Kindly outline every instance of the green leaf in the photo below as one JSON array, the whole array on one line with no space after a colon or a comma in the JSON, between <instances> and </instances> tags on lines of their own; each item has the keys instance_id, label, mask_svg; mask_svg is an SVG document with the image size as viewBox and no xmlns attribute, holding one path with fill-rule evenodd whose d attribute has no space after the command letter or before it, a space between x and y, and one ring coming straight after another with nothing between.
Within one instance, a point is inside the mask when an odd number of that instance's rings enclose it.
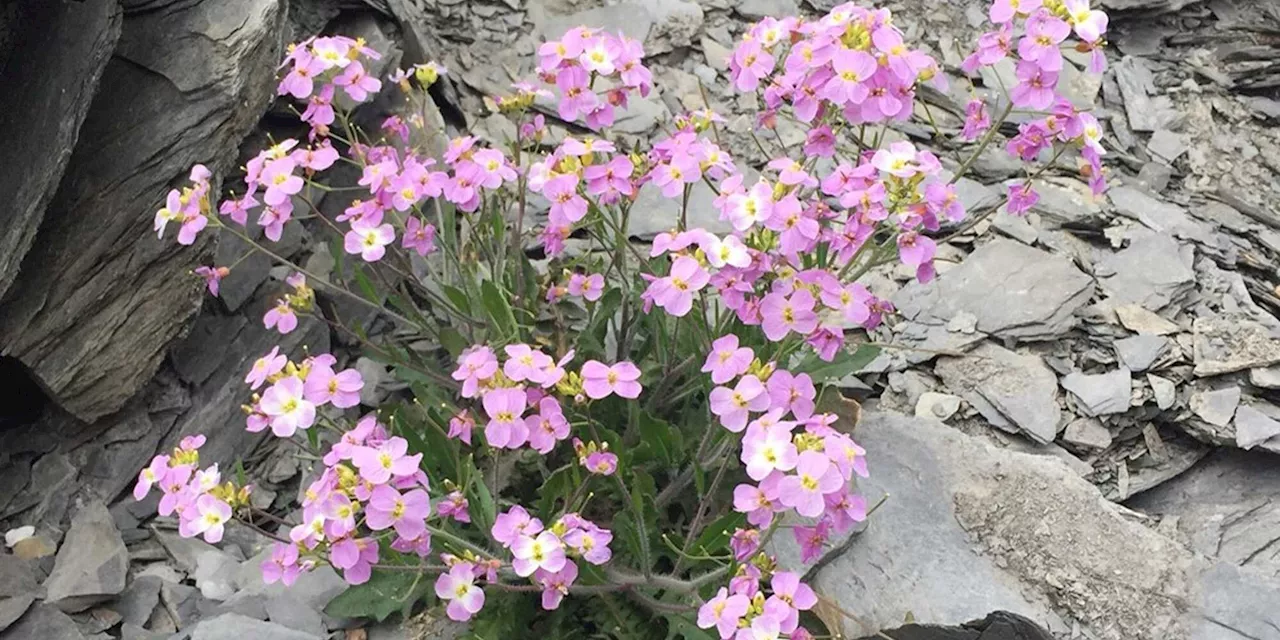
<instances>
[{"instance_id":1,"label":"green leaf","mask_svg":"<svg viewBox=\"0 0 1280 640\"><path fill-rule=\"evenodd\" d=\"M486 280L481 283L481 297L487 313L504 340L515 340L518 335L518 328L506 294L499 290L492 280Z\"/></svg>"},{"instance_id":2,"label":"green leaf","mask_svg":"<svg viewBox=\"0 0 1280 640\"><path fill-rule=\"evenodd\" d=\"M471 514L478 530L489 533L496 518L496 504L488 488L483 481L483 474L473 466L470 476L470 481L466 492L471 510Z\"/></svg>"},{"instance_id":3,"label":"green leaf","mask_svg":"<svg viewBox=\"0 0 1280 640\"><path fill-rule=\"evenodd\" d=\"M453 286L445 284L441 284L440 286L446 296L452 304L465 314L471 314L470 302L466 294L461 290Z\"/></svg>"},{"instance_id":4,"label":"green leaf","mask_svg":"<svg viewBox=\"0 0 1280 640\"><path fill-rule=\"evenodd\" d=\"M604 345L609 321L615 315L621 303L622 297L620 289L614 288L608 290L595 305L592 318L588 326L584 328L582 334L591 338L596 345Z\"/></svg>"},{"instance_id":5,"label":"green leaf","mask_svg":"<svg viewBox=\"0 0 1280 640\"><path fill-rule=\"evenodd\" d=\"M365 299L370 302L378 303L381 299L375 288L361 266L356 266L353 270L354 277Z\"/></svg>"},{"instance_id":6,"label":"green leaf","mask_svg":"<svg viewBox=\"0 0 1280 640\"><path fill-rule=\"evenodd\" d=\"M843 378L860 370L876 358L882 349L878 346L873 344L861 344L853 354L846 351L840 351L830 363L822 360L815 354L811 354L797 367L793 368L793 373L807 373L818 384Z\"/></svg>"},{"instance_id":7,"label":"green leaf","mask_svg":"<svg viewBox=\"0 0 1280 640\"><path fill-rule=\"evenodd\" d=\"M329 602L324 611L329 615L340 618L372 618L378 621L386 619L391 613L404 610L425 594L432 583L431 579L416 572L375 569L368 582L361 585L352 586Z\"/></svg>"},{"instance_id":8,"label":"green leaf","mask_svg":"<svg viewBox=\"0 0 1280 640\"><path fill-rule=\"evenodd\" d=\"M553 472L543 483L539 493L538 512L544 521L550 522L555 514L555 504L558 499L567 500L572 493L574 486L574 472L573 465L569 464L562 467ZM565 505L566 511L570 505Z\"/></svg>"},{"instance_id":9,"label":"green leaf","mask_svg":"<svg viewBox=\"0 0 1280 640\"><path fill-rule=\"evenodd\" d=\"M735 512L729 512L706 527L695 542L691 550L692 555L718 555L728 549L728 544L734 530L743 526L746 521L746 514Z\"/></svg>"},{"instance_id":10,"label":"green leaf","mask_svg":"<svg viewBox=\"0 0 1280 640\"><path fill-rule=\"evenodd\" d=\"M683 434L672 425L653 416L647 412L640 414L638 424L643 444L648 447L655 453L655 457L663 462L668 467L677 467L684 460Z\"/></svg>"},{"instance_id":11,"label":"green leaf","mask_svg":"<svg viewBox=\"0 0 1280 640\"><path fill-rule=\"evenodd\" d=\"M644 553L640 533L630 512L624 511L614 515L612 525L615 538L621 540L623 548L631 559L638 560L644 557Z\"/></svg>"},{"instance_id":12,"label":"green leaf","mask_svg":"<svg viewBox=\"0 0 1280 640\"><path fill-rule=\"evenodd\" d=\"M678 639L689 640L715 640L719 636L714 636L699 627L689 618L672 614L666 616L668 624L668 633L667 640L674 640Z\"/></svg>"},{"instance_id":13,"label":"green leaf","mask_svg":"<svg viewBox=\"0 0 1280 640\"><path fill-rule=\"evenodd\" d=\"M464 336L457 330L452 327L441 327L439 338L442 345L452 358L456 358L470 345Z\"/></svg>"}]
</instances>

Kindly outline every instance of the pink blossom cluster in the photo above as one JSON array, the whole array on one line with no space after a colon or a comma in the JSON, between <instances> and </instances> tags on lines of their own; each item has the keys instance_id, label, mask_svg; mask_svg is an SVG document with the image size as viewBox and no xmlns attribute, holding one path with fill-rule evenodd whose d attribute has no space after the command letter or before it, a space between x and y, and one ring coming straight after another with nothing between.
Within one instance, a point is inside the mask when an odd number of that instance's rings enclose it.
<instances>
[{"instance_id":1,"label":"pink blossom cluster","mask_svg":"<svg viewBox=\"0 0 1280 640\"><path fill-rule=\"evenodd\" d=\"M555 303L567 295L583 299L589 302L598 301L603 294L605 285L604 275L600 274L586 274L578 272L565 273L566 277L561 283L549 287L546 298L548 302Z\"/></svg>"},{"instance_id":2,"label":"pink blossom cluster","mask_svg":"<svg viewBox=\"0 0 1280 640\"><path fill-rule=\"evenodd\" d=\"M177 515L179 519L179 533L184 537L202 536L209 543L219 542L223 537L226 523L232 519L232 503L236 501L236 492L221 485L221 475L216 464L200 470L198 449L207 441L203 435L191 435L183 438L171 454L156 455L148 466L141 471L133 492L134 499L141 501L155 488L163 493L158 508L159 516Z\"/></svg>"},{"instance_id":3,"label":"pink blossom cluster","mask_svg":"<svg viewBox=\"0 0 1280 640\"><path fill-rule=\"evenodd\" d=\"M260 432L270 428L277 437L288 438L313 426L316 422L318 409L328 404L340 409L350 408L359 404L359 393L365 384L359 372L351 368L335 372L336 358L329 354L320 354L308 357L300 363L294 364L275 347L266 355L256 360L244 381L254 390L267 386L260 396L255 393L254 404L244 407L247 414L246 429L251 432Z\"/></svg>"},{"instance_id":4,"label":"pink blossom cluster","mask_svg":"<svg viewBox=\"0 0 1280 640\"><path fill-rule=\"evenodd\" d=\"M313 135L325 135L335 120L334 98L339 89L357 104L380 92L382 82L367 72L365 65L366 61L382 59L378 52L366 46L363 40L340 36L311 37L303 42L290 45L281 67L288 69L278 86L278 95L290 95L299 100L307 101L307 106L300 119L312 126Z\"/></svg>"},{"instance_id":5,"label":"pink blossom cluster","mask_svg":"<svg viewBox=\"0 0 1280 640\"><path fill-rule=\"evenodd\" d=\"M210 209L210 180L212 175L208 168L200 164L192 166L188 180L193 184L180 190L176 189L168 191L165 206L157 211L154 218L154 229L161 238L169 222L178 223L180 227L177 237L179 243L183 245L192 245L198 233L207 226Z\"/></svg>"},{"instance_id":6,"label":"pink blossom cluster","mask_svg":"<svg viewBox=\"0 0 1280 640\"><path fill-rule=\"evenodd\" d=\"M887 9L864 9L851 2L840 5L818 20L765 18L751 27L732 54L729 71L735 87L744 93L762 90L766 110L759 119L769 123L781 106L790 105L800 122L811 123L829 110L840 112L851 125L908 119L912 115L917 83L930 80L944 90L945 76L939 71L937 62L923 52L907 48Z\"/></svg>"},{"instance_id":7,"label":"pink blossom cluster","mask_svg":"<svg viewBox=\"0 0 1280 640\"><path fill-rule=\"evenodd\" d=\"M744 565L743 570L731 582L729 587L721 587L716 595L699 608L696 623L701 628L708 629L715 628L722 640L774 640L784 634L793 640L814 637L799 624L800 612L812 609L819 602L816 593L801 581L798 574L788 571L775 571L767 577L754 565Z\"/></svg>"},{"instance_id":8,"label":"pink blossom cluster","mask_svg":"<svg viewBox=\"0 0 1280 640\"><path fill-rule=\"evenodd\" d=\"M644 52L640 42L622 35L614 35L601 30L577 26L566 32L561 39L545 42L538 49L538 72L545 83L555 86L559 93L558 113L563 120L571 122L581 120L591 129L596 130L611 126L615 119L615 109L625 109L631 92L646 97L652 88L652 74L642 63Z\"/></svg>"}]
</instances>

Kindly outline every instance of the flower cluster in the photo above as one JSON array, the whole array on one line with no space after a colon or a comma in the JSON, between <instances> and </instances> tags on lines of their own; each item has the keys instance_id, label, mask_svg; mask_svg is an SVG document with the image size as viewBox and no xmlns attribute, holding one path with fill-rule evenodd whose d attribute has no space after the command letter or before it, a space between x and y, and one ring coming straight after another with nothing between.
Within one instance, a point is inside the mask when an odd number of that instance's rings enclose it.
<instances>
[{"instance_id":1,"label":"flower cluster","mask_svg":"<svg viewBox=\"0 0 1280 640\"><path fill-rule=\"evenodd\" d=\"M183 245L192 245L198 233L208 225L211 208L210 201L210 180L212 175L207 167L198 164L192 167L189 177L192 186L185 187L181 190L175 189L168 192L165 206L158 210L154 219L154 229L161 238L170 221L181 225L176 239ZM217 286L211 284L211 289Z\"/></svg>"},{"instance_id":2,"label":"flower cluster","mask_svg":"<svg viewBox=\"0 0 1280 640\"><path fill-rule=\"evenodd\" d=\"M306 110L301 114L301 120L312 126L313 134L324 135L335 120L334 98L339 89L355 103L363 102L381 90L381 80L366 73L365 62L382 58L378 52L366 46L364 41L343 36L314 37L290 46L282 66L289 69L278 85L278 95L288 95L307 102Z\"/></svg>"},{"instance_id":3,"label":"flower cluster","mask_svg":"<svg viewBox=\"0 0 1280 640\"><path fill-rule=\"evenodd\" d=\"M156 487L163 493L157 511L162 516L176 515L179 520L179 534L185 537L203 536L208 543L217 543L222 539L226 524L232 519L233 509L248 505L250 489L236 487L230 482L223 483L221 475L216 464L204 469L199 468L199 448L207 441L203 435L185 436L171 454L156 455L148 466L141 471L133 492L135 500L143 500Z\"/></svg>"},{"instance_id":4,"label":"flower cluster","mask_svg":"<svg viewBox=\"0 0 1280 640\"><path fill-rule=\"evenodd\" d=\"M698 611L697 626L706 629L715 628L722 640L754 640L758 638L778 638L780 634L787 634L791 639L813 637L799 625L800 612L812 609L817 603L817 597L811 588L800 581L800 576L793 572L774 570L765 587L759 567L749 565L742 575L732 581L730 588L722 587L714 597L703 604Z\"/></svg>"},{"instance_id":5,"label":"flower cluster","mask_svg":"<svg viewBox=\"0 0 1280 640\"><path fill-rule=\"evenodd\" d=\"M244 380L254 390L270 383L260 396L255 394L253 404L245 406L247 431L260 432L269 427L277 437L290 437L300 430L307 430L316 423L317 409L328 404L340 409L353 407L359 404L359 393L365 384L359 372L351 368L335 373L336 358L329 354L321 354L309 357L298 363L291 362L275 348L255 362Z\"/></svg>"},{"instance_id":6,"label":"flower cluster","mask_svg":"<svg viewBox=\"0 0 1280 640\"><path fill-rule=\"evenodd\" d=\"M615 108L625 108L630 94L634 92L646 97L652 88L652 74L642 63L644 54L641 44L633 39L586 27L577 27L567 31L561 39L545 42L538 49L538 73L546 84L555 86L560 94L558 113L563 120L571 122L581 119L590 129L597 130L611 126L615 119ZM609 85L598 93L595 87Z\"/></svg>"}]
</instances>

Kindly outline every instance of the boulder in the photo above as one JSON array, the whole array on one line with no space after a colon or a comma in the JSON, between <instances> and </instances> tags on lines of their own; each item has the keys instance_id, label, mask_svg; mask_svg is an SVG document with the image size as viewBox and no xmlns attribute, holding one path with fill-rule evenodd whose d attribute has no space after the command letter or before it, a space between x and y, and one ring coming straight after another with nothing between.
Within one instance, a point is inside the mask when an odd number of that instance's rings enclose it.
<instances>
[{"instance_id":1,"label":"boulder","mask_svg":"<svg viewBox=\"0 0 1280 640\"><path fill-rule=\"evenodd\" d=\"M233 165L238 144L259 118L274 93L274 70L281 52L282 0L226 0L175 3L162 10L126 14L122 35L80 131L80 137L19 276L0 305L0 339L5 354L21 359L60 405L87 423L120 409L155 373L170 342L185 331L202 298L202 284L188 273L207 252L211 234L206 234L192 247L180 247L172 237L157 241L151 230L153 215L171 186L185 182L191 165L204 162L217 174Z\"/></svg>"},{"instance_id":2,"label":"boulder","mask_svg":"<svg viewBox=\"0 0 1280 640\"><path fill-rule=\"evenodd\" d=\"M53 570L45 584L47 595L46 601L66 612L77 612L120 594L126 586L129 559L128 552L109 512L103 502L91 502L81 507L72 520L71 528L57 555Z\"/></svg>"}]
</instances>

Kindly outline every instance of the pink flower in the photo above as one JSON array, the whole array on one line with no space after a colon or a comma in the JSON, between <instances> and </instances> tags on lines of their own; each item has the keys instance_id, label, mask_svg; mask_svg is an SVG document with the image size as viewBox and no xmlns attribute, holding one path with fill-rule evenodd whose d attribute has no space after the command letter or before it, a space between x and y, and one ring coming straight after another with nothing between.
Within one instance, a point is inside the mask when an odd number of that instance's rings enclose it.
<instances>
[{"instance_id":1,"label":"pink flower","mask_svg":"<svg viewBox=\"0 0 1280 640\"><path fill-rule=\"evenodd\" d=\"M281 82L278 87L278 95L284 95L289 94L300 100L305 100L311 95L314 89L314 78L325 70L325 65L319 60L308 55L305 59L298 59L294 61L294 67Z\"/></svg>"},{"instance_id":2,"label":"pink flower","mask_svg":"<svg viewBox=\"0 0 1280 640\"><path fill-rule=\"evenodd\" d=\"M772 73L775 65L775 59L765 51L759 42L754 40L743 41L735 51L730 62L731 75L734 81L734 85L740 92L754 92L760 84L760 80Z\"/></svg>"},{"instance_id":3,"label":"pink flower","mask_svg":"<svg viewBox=\"0 0 1280 640\"><path fill-rule=\"evenodd\" d=\"M744 483L736 486L733 493L735 511L748 514L747 519L748 523L758 527L766 527L771 523L775 509L776 495L770 496L765 490L765 482L758 486ZM770 483L771 488L776 488L776 483ZM774 478L776 474L769 477Z\"/></svg>"},{"instance_id":4,"label":"pink flower","mask_svg":"<svg viewBox=\"0 0 1280 640\"><path fill-rule=\"evenodd\" d=\"M169 455L159 455L154 457L150 465L141 471L133 492L134 499L139 501L145 498L155 484L163 484L169 470Z\"/></svg>"},{"instance_id":5,"label":"pink flower","mask_svg":"<svg viewBox=\"0 0 1280 640\"><path fill-rule=\"evenodd\" d=\"M601 565L609 561L612 556L609 546L613 538L611 531L599 527L592 523L584 522L580 527L572 529L564 536L564 541L567 546L581 555L583 559L592 564Z\"/></svg>"},{"instance_id":6,"label":"pink flower","mask_svg":"<svg viewBox=\"0 0 1280 640\"><path fill-rule=\"evenodd\" d=\"M228 275L231 271L226 267L216 267L202 266L195 269L194 273L205 279L206 285L211 295L217 297L219 293L219 286L220 280Z\"/></svg>"},{"instance_id":7,"label":"pink flower","mask_svg":"<svg viewBox=\"0 0 1280 640\"><path fill-rule=\"evenodd\" d=\"M291 586L304 569L298 562L299 551L297 545L277 542L273 546L271 554L260 566L264 583L269 584L280 582L286 586Z\"/></svg>"},{"instance_id":8,"label":"pink flower","mask_svg":"<svg viewBox=\"0 0 1280 640\"><path fill-rule=\"evenodd\" d=\"M471 437L476 425L468 410L464 410L450 419L448 435L449 438L458 438L466 444L471 446Z\"/></svg>"},{"instance_id":9,"label":"pink flower","mask_svg":"<svg viewBox=\"0 0 1280 640\"><path fill-rule=\"evenodd\" d=\"M1065 0L1065 5L1069 18L1077 36L1082 40L1088 43L1098 42L1106 32L1109 20L1107 14L1101 11L1090 9L1090 0Z\"/></svg>"},{"instance_id":10,"label":"pink flower","mask_svg":"<svg viewBox=\"0 0 1280 640\"><path fill-rule=\"evenodd\" d=\"M542 598L542 605L545 610L552 610L557 609L564 596L568 595L569 588L575 581L578 575L577 565L572 562L566 562L563 568L556 572L550 572L544 569L539 569L534 575L534 581L543 587Z\"/></svg>"},{"instance_id":11,"label":"pink flower","mask_svg":"<svg viewBox=\"0 0 1280 640\"><path fill-rule=\"evenodd\" d=\"M458 522L467 523L472 522L469 513L469 502L460 491L453 491L447 495L437 503L436 508L437 514L441 517L451 517Z\"/></svg>"},{"instance_id":12,"label":"pink flower","mask_svg":"<svg viewBox=\"0 0 1280 640\"><path fill-rule=\"evenodd\" d=\"M546 454L552 450L557 442L568 438L570 433L570 424L563 414L560 404L554 397L547 396L539 401L539 413L526 419L530 434L528 440L531 447L540 453Z\"/></svg>"},{"instance_id":13,"label":"pink flower","mask_svg":"<svg viewBox=\"0 0 1280 640\"><path fill-rule=\"evenodd\" d=\"M179 531L186 537L191 537L202 534L206 542L212 544L220 542L224 533L224 525L232 517L232 509L228 504L209 494L204 494L197 499L195 504L197 512L194 517L188 520L184 512L183 524L187 524L186 531Z\"/></svg>"},{"instance_id":14,"label":"pink flower","mask_svg":"<svg viewBox=\"0 0 1280 640\"><path fill-rule=\"evenodd\" d=\"M467 621L483 607L485 599L484 592L474 584L475 574L471 564L461 563L452 567L448 573L443 573L436 579L435 592L440 599L447 601L446 614L452 620L460 622Z\"/></svg>"},{"instance_id":15,"label":"pink flower","mask_svg":"<svg viewBox=\"0 0 1280 640\"><path fill-rule=\"evenodd\" d=\"M593 359L584 363L581 370L584 391L589 398L599 400L614 394L629 399L636 399L643 389L638 381L641 374L640 369L632 363L625 361L608 366Z\"/></svg>"},{"instance_id":16,"label":"pink flower","mask_svg":"<svg viewBox=\"0 0 1280 640\"><path fill-rule=\"evenodd\" d=\"M847 487L837 492L824 495L824 500L826 505L825 512L830 518L837 533L842 533L852 528L855 523L865 520L867 508L866 500L863 496L850 493Z\"/></svg>"},{"instance_id":17,"label":"pink flower","mask_svg":"<svg viewBox=\"0 0 1280 640\"><path fill-rule=\"evenodd\" d=\"M1016 216L1024 215L1035 205L1039 202L1040 196L1033 188L1031 182L1010 184L1008 188L1007 207L1008 214Z\"/></svg>"},{"instance_id":18,"label":"pink flower","mask_svg":"<svg viewBox=\"0 0 1280 640\"><path fill-rule=\"evenodd\" d=\"M877 61L872 55L864 51L858 51L840 48L832 59L832 65L835 72L823 88L823 97L839 105L852 103L860 104L868 97L868 88L866 83L877 69Z\"/></svg>"},{"instance_id":19,"label":"pink flower","mask_svg":"<svg viewBox=\"0 0 1280 640\"><path fill-rule=\"evenodd\" d=\"M753 226L770 218L773 212L773 187L766 181L761 179L750 189L742 193L735 193L728 198L725 203L727 211L726 215L736 231L746 231Z\"/></svg>"},{"instance_id":20,"label":"pink flower","mask_svg":"<svg viewBox=\"0 0 1280 640\"><path fill-rule=\"evenodd\" d=\"M850 477L852 473L862 477L868 477L866 462L866 451L852 440L849 436L838 433L830 433L824 436L824 450L845 477Z\"/></svg>"},{"instance_id":21,"label":"pink flower","mask_svg":"<svg viewBox=\"0 0 1280 640\"><path fill-rule=\"evenodd\" d=\"M334 85L342 87L350 98L357 102L363 102L367 100L370 93L377 93L381 87L381 82L377 78L369 76L358 61L352 61L347 65L342 73L335 77L333 81Z\"/></svg>"},{"instance_id":22,"label":"pink flower","mask_svg":"<svg viewBox=\"0 0 1280 640\"><path fill-rule=\"evenodd\" d=\"M750 608L750 602L748 598L741 594L730 595L727 588L721 587L716 596L702 605L699 609L697 619L698 628L708 629L715 627L723 640L734 638L738 631L740 621Z\"/></svg>"},{"instance_id":23,"label":"pink flower","mask_svg":"<svg viewBox=\"0 0 1280 640\"><path fill-rule=\"evenodd\" d=\"M521 536L531 536L536 535L543 530L543 523L536 518L531 517L523 507L515 505L509 511L497 515L491 529L491 534L494 539L505 547L511 547Z\"/></svg>"},{"instance_id":24,"label":"pink flower","mask_svg":"<svg viewBox=\"0 0 1280 640\"><path fill-rule=\"evenodd\" d=\"M730 539L730 547L733 553L735 560L741 563L745 562L759 550L760 544L760 531L757 529L743 529L739 528L734 531Z\"/></svg>"},{"instance_id":25,"label":"pink flower","mask_svg":"<svg viewBox=\"0 0 1280 640\"><path fill-rule=\"evenodd\" d=\"M790 372L778 369L770 377L767 384L768 394L771 400L770 405L773 409L783 409L788 410L799 420L807 420L813 413L815 403L816 391L810 376L804 373L793 376Z\"/></svg>"},{"instance_id":26,"label":"pink flower","mask_svg":"<svg viewBox=\"0 0 1280 640\"><path fill-rule=\"evenodd\" d=\"M292 437L298 429L305 430L314 424L316 413L316 406L305 398L303 381L293 376L289 376L281 379L265 391L259 404L261 411L269 417L272 431L278 437Z\"/></svg>"},{"instance_id":27,"label":"pink flower","mask_svg":"<svg viewBox=\"0 0 1280 640\"><path fill-rule=\"evenodd\" d=\"M801 582L798 574L788 571L779 571L774 573L771 582L773 594L769 599L785 605L786 617L778 622L782 633L791 633L796 629L799 623L799 612L812 609L818 602L816 595L810 587ZM770 608L766 602L766 611Z\"/></svg>"},{"instance_id":28,"label":"pink flower","mask_svg":"<svg viewBox=\"0 0 1280 640\"><path fill-rule=\"evenodd\" d=\"M739 347L738 337L734 334L728 334L712 342L712 350L700 371L710 373L714 384L723 384L747 371L754 358L754 351L748 347Z\"/></svg>"},{"instance_id":29,"label":"pink flower","mask_svg":"<svg viewBox=\"0 0 1280 640\"><path fill-rule=\"evenodd\" d=\"M262 171L261 181L267 188L263 198L264 203L270 206L278 206L289 200L290 196L300 192L304 183L302 178L293 174L297 164L292 157L287 156L268 162Z\"/></svg>"},{"instance_id":30,"label":"pink flower","mask_svg":"<svg viewBox=\"0 0 1280 640\"><path fill-rule=\"evenodd\" d=\"M758 482L763 480L775 471L788 471L795 468L798 461L797 449L793 443L790 429L782 424L767 426L755 424L749 426L743 439L742 461L746 464L747 476Z\"/></svg>"},{"instance_id":31,"label":"pink flower","mask_svg":"<svg viewBox=\"0 0 1280 640\"><path fill-rule=\"evenodd\" d=\"M900 259L905 265L915 268L933 261L936 251L936 243L929 237L914 231L905 231L899 234L897 241Z\"/></svg>"},{"instance_id":32,"label":"pink flower","mask_svg":"<svg viewBox=\"0 0 1280 640\"><path fill-rule=\"evenodd\" d=\"M1054 101L1056 95L1055 90L1058 80L1058 75L1056 71L1047 70L1035 63L1027 60L1021 60L1016 67L1016 76L1020 82L1010 91L1010 98L1014 105L1039 110L1047 109Z\"/></svg>"},{"instance_id":33,"label":"pink flower","mask_svg":"<svg viewBox=\"0 0 1280 640\"><path fill-rule=\"evenodd\" d=\"M604 277L600 274L583 275L585 274L574 273L570 277L567 287L568 292L572 295L580 296L589 301L598 301L602 294L604 285Z\"/></svg>"},{"instance_id":34,"label":"pink flower","mask_svg":"<svg viewBox=\"0 0 1280 640\"><path fill-rule=\"evenodd\" d=\"M719 417L722 425L731 432L737 433L745 429L749 418L749 412L754 411L758 412L767 410L770 405L770 397L765 392L765 387L755 375L747 375L742 378L732 390L726 387L717 387L711 391L709 398L711 412Z\"/></svg>"},{"instance_id":35,"label":"pink flower","mask_svg":"<svg viewBox=\"0 0 1280 640\"><path fill-rule=\"evenodd\" d=\"M580 67L574 66L560 69L556 75L556 84L562 95L558 110L559 115L563 120L572 122L594 110L598 103L598 96L589 88L589 76L587 71Z\"/></svg>"},{"instance_id":36,"label":"pink flower","mask_svg":"<svg viewBox=\"0 0 1280 640\"><path fill-rule=\"evenodd\" d=\"M522 416L526 408L526 395L523 390L515 388L491 390L483 396L483 406L490 419L485 428L485 438L491 447L516 449L527 441L529 434L528 426Z\"/></svg>"},{"instance_id":37,"label":"pink flower","mask_svg":"<svg viewBox=\"0 0 1280 640\"><path fill-rule=\"evenodd\" d=\"M381 259L385 254L385 247L396 239L394 229L390 224L375 225L361 220L352 221L351 230L344 236L344 250L349 254L358 254L367 262L375 262Z\"/></svg>"},{"instance_id":38,"label":"pink flower","mask_svg":"<svg viewBox=\"0 0 1280 640\"><path fill-rule=\"evenodd\" d=\"M975 141L988 130L991 124L991 119L984 100L975 97L966 104L966 115L963 129L961 133L961 139L968 141Z\"/></svg>"},{"instance_id":39,"label":"pink flower","mask_svg":"<svg viewBox=\"0 0 1280 640\"><path fill-rule=\"evenodd\" d=\"M503 366L503 374L515 382L529 381L538 384L542 384L547 370L552 366L553 360L540 350L536 350L525 344L506 345L505 350L508 359Z\"/></svg>"},{"instance_id":40,"label":"pink flower","mask_svg":"<svg viewBox=\"0 0 1280 640\"><path fill-rule=\"evenodd\" d=\"M695 258L688 256L679 256L673 263L668 276L653 281L649 287L654 303L672 316L681 317L687 314L692 308L694 294L701 290L710 281L710 275Z\"/></svg>"},{"instance_id":41,"label":"pink flower","mask_svg":"<svg viewBox=\"0 0 1280 640\"><path fill-rule=\"evenodd\" d=\"M360 446L352 449L351 458L364 480L376 485L386 484L394 477L412 476L418 472L423 453L408 455L408 442L403 438L396 436L372 446Z\"/></svg>"},{"instance_id":42,"label":"pink flower","mask_svg":"<svg viewBox=\"0 0 1280 640\"><path fill-rule=\"evenodd\" d=\"M618 462L618 455L605 451L596 451L587 455L583 461L583 465L591 474L607 476L612 475L616 470Z\"/></svg>"},{"instance_id":43,"label":"pink flower","mask_svg":"<svg viewBox=\"0 0 1280 640\"><path fill-rule=\"evenodd\" d=\"M421 256L425 256L435 250L435 241L436 230L434 225L422 222L415 216L410 216L405 222L405 231L402 241L403 248L414 250Z\"/></svg>"},{"instance_id":44,"label":"pink flower","mask_svg":"<svg viewBox=\"0 0 1280 640\"><path fill-rule=\"evenodd\" d=\"M567 562L563 543L556 535L549 531L543 531L536 536L524 535L518 537L511 547L512 554L514 558L512 566L517 575L524 577L530 576L540 569L553 573L561 570Z\"/></svg>"},{"instance_id":45,"label":"pink flower","mask_svg":"<svg viewBox=\"0 0 1280 640\"><path fill-rule=\"evenodd\" d=\"M1068 23L1049 14L1040 11L1026 21L1026 34L1019 43L1018 54L1025 61L1035 62L1040 68L1047 72L1059 72L1062 68L1063 60L1059 45L1071 32L1071 27Z\"/></svg>"},{"instance_id":46,"label":"pink flower","mask_svg":"<svg viewBox=\"0 0 1280 640\"><path fill-rule=\"evenodd\" d=\"M814 561L822 556L823 550L829 536L830 526L827 520L823 518L814 527L797 527L792 530L794 538L801 548L801 561L806 564Z\"/></svg>"},{"instance_id":47,"label":"pink flower","mask_svg":"<svg viewBox=\"0 0 1280 640\"><path fill-rule=\"evenodd\" d=\"M782 504L794 508L798 514L807 517L816 517L822 514L825 508L824 495L840 490L844 482L838 470L826 455L820 452L810 450L799 454L795 470L797 475L784 477L779 486L779 499Z\"/></svg>"},{"instance_id":48,"label":"pink flower","mask_svg":"<svg viewBox=\"0 0 1280 640\"><path fill-rule=\"evenodd\" d=\"M814 311L815 301L811 293L801 288L788 297L776 291L764 297L760 305L760 311L762 318L762 328L767 338L775 342L785 338L792 330L805 336L817 327L818 318Z\"/></svg>"},{"instance_id":49,"label":"pink flower","mask_svg":"<svg viewBox=\"0 0 1280 640\"><path fill-rule=\"evenodd\" d=\"M276 346L266 355L256 360L249 373L243 381L253 389L257 389L265 382L267 378L276 374L283 370L288 361L287 357L279 354L279 347Z\"/></svg>"},{"instance_id":50,"label":"pink flower","mask_svg":"<svg viewBox=\"0 0 1280 640\"><path fill-rule=\"evenodd\" d=\"M551 201L551 209L549 213L554 219L563 221L571 224L580 221L586 214L588 210L588 202L577 193L578 176L571 174L566 174L550 179L544 187L543 193L546 198Z\"/></svg>"},{"instance_id":51,"label":"pink flower","mask_svg":"<svg viewBox=\"0 0 1280 640\"><path fill-rule=\"evenodd\" d=\"M490 348L486 346L474 346L463 352L459 357L458 361L459 367L452 374L453 379L462 382L461 395L465 398L477 397L480 383L486 381L498 371L498 360Z\"/></svg>"},{"instance_id":52,"label":"pink flower","mask_svg":"<svg viewBox=\"0 0 1280 640\"><path fill-rule=\"evenodd\" d=\"M298 323L297 317L294 311L285 299L280 299L275 306L268 310L264 317L264 326L268 329L275 328L282 334L288 334L296 328Z\"/></svg>"},{"instance_id":53,"label":"pink flower","mask_svg":"<svg viewBox=\"0 0 1280 640\"><path fill-rule=\"evenodd\" d=\"M379 546L376 540L369 538L346 538L332 545L330 552L330 560L333 566L343 571L343 578L348 584L357 585L367 582L371 576L372 566L379 560Z\"/></svg>"},{"instance_id":54,"label":"pink flower","mask_svg":"<svg viewBox=\"0 0 1280 640\"><path fill-rule=\"evenodd\" d=\"M337 408L351 408L359 404L359 392L365 386L359 371L348 369L336 374L329 366L313 366L305 380L304 391L307 399L319 406L330 402Z\"/></svg>"},{"instance_id":55,"label":"pink flower","mask_svg":"<svg viewBox=\"0 0 1280 640\"><path fill-rule=\"evenodd\" d=\"M1017 14L1021 13L1027 15L1040 8L1042 0L995 0L989 11L989 16L992 22L998 24L1004 24L1013 21Z\"/></svg>"},{"instance_id":56,"label":"pink flower","mask_svg":"<svg viewBox=\"0 0 1280 640\"><path fill-rule=\"evenodd\" d=\"M414 489L402 495L395 489L386 485L381 485L374 488L366 508L366 522L371 530L379 531L394 527L397 534L409 540L415 540L426 531L425 521L430 515L430 498L426 492L420 489Z\"/></svg>"}]
</instances>

